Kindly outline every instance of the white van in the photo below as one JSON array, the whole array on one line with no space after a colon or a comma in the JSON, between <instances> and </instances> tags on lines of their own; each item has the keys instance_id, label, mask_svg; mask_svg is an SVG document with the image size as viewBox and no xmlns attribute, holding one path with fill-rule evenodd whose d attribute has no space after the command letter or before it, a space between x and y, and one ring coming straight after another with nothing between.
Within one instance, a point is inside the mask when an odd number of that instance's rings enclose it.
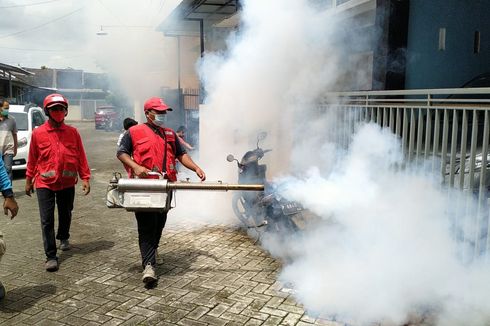
<instances>
[{"instance_id":1,"label":"white van","mask_svg":"<svg viewBox=\"0 0 490 326\"><path fill-rule=\"evenodd\" d=\"M28 153L33 130L43 124L47 119L41 107L25 105L10 105L9 107L9 115L15 119L18 132L17 136L18 140L18 146L17 155L14 157L12 169L15 170L25 170L27 166Z\"/></svg>"}]
</instances>

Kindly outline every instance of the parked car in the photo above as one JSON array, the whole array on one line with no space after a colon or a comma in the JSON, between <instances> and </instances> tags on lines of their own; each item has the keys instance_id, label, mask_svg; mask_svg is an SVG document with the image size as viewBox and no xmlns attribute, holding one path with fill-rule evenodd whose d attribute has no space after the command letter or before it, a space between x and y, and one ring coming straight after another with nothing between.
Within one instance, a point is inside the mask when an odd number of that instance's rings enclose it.
<instances>
[{"instance_id":1,"label":"parked car","mask_svg":"<svg viewBox=\"0 0 490 326\"><path fill-rule=\"evenodd\" d=\"M27 166L27 161L31 138L33 130L43 124L47 119L43 112L42 108L34 106L14 105L9 105L9 115L15 119L18 132L17 136L18 140L18 146L17 155L14 157L12 169L15 170L25 170Z\"/></svg>"},{"instance_id":2,"label":"parked car","mask_svg":"<svg viewBox=\"0 0 490 326\"><path fill-rule=\"evenodd\" d=\"M121 117L119 111L113 106L104 106L96 108L95 116L95 129L103 129L108 131L117 130L121 130Z\"/></svg>"}]
</instances>

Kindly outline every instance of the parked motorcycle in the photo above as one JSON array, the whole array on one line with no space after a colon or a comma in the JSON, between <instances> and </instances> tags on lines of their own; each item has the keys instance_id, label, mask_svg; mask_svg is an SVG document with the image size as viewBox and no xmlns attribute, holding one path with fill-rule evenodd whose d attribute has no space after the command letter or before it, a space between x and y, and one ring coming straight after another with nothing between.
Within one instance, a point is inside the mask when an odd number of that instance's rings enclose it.
<instances>
[{"instance_id":1,"label":"parked motorcycle","mask_svg":"<svg viewBox=\"0 0 490 326\"><path fill-rule=\"evenodd\" d=\"M297 231L305 228L308 221L306 217L307 213L300 203L289 201L281 197L275 189L275 185L266 180L266 173L267 165L258 163L271 149L262 149L259 145L260 141L266 138L267 134L264 132L258 135L256 148L245 153L240 162L231 153L227 157L227 161L230 162L236 161L239 170L238 179L238 184L264 184L264 192L238 192L233 196L232 203L232 207L235 214L245 227L250 228L254 228L259 232L276 232L280 233Z\"/></svg>"}]
</instances>

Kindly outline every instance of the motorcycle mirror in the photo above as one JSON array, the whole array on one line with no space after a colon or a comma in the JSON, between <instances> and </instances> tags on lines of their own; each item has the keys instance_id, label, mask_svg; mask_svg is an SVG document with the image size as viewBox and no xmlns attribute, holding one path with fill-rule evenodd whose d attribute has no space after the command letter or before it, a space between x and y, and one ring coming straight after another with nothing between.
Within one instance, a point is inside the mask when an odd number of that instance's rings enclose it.
<instances>
[{"instance_id":1,"label":"motorcycle mirror","mask_svg":"<svg viewBox=\"0 0 490 326\"><path fill-rule=\"evenodd\" d=\"M233 162L235 159L233 155L231 154L229 154L226 158L228 162Z\"/></svg>"},{"instance_id":2,"label":"motorcycle mirror","mask_svg":"<svg viewBox=\"0 0 490 326\"><path fill-rule=\"evenodd\" d=\"M260 132L257 136L257 148L259 148L259 142L264 139L266 138L267 134L267 132L263 131L264 132Z\"/></svg>"},{"instance_id":3,"label":"motorcycle mirror","mask_svg":"<svg viewBox=\"0 0 490 326\"><path fill-rule=\"evenodd\" d=\"M257 137L257 139L258 141L263 140L267 137L267 132L263 131L264 132L260 132Z\"/></svg>"}]
</instances>

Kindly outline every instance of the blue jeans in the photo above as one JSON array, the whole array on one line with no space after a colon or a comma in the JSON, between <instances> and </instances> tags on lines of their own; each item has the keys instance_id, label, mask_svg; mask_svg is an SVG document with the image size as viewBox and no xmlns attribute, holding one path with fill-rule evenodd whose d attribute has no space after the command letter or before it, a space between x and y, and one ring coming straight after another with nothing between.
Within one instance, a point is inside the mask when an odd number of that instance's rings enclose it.
<instances>
[{"instance_id":1,"label":"blue jeans","mask_svg":"<svg viewBox=\"0 0 490 326\"><path fill-rule=\"evenodd\" d=\"M12 154L4 154L3 157L4 165L8 175L11 181L13 180L13 175L12 171L13 159L14 155Z\"/></svg>"}]
</instances>

